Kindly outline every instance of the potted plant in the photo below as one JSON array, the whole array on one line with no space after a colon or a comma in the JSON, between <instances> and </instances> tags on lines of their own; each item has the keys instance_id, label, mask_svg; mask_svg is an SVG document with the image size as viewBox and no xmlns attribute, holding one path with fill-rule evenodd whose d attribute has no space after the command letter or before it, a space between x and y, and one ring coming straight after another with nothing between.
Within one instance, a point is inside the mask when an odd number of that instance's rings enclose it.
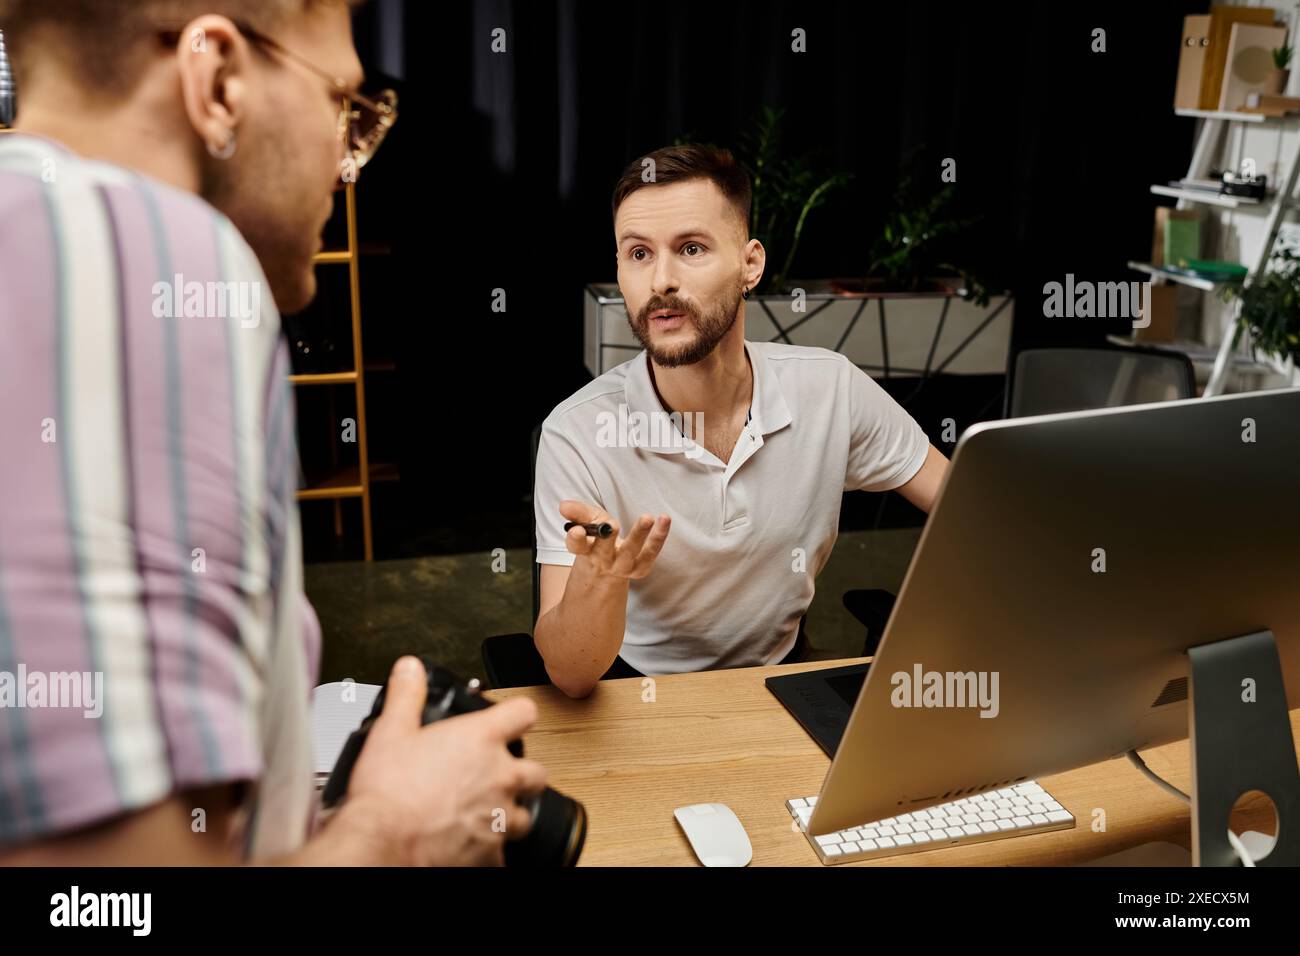
<instances>
[{"instance_id":1,"label":"potted plant","mask_svg":"<svg viewBox=\"0 0 1300 956\"><path fill-rule=\"evenodd\" d=\"M837 347L873 373L923 377L939 372L988 375L1005 373L1012 325L1011 297L994 292L969 259L980 246L973 231L978 220L959 217L954 210L955 189L951 183L932 191L922 190L910 174L903 174L894 192L893 203L869 251L869 263L864 276L831 280L831 290L856 302L875 302L866 322L851 320ZM920 160L915 150L904 162L904 169L916 169Z\"/></svg>"},{"instance_id":2,"label":"potted plant","mask_svg":"<svg viewBox=\"0 0 1300 956\"><path fill-rule=\"evenodd\" d=\"M971 231L978 220L957 218L951 208L955 192L949 183L929 196L919 195L910 176L905 176L897 187L893 208L887 215L881 231L872 246L867 274L860 280L836 280L836 287L843 291L871 291L908 294L931 293L946 295L956 293L986 307L989 301L988 284L972 269L949 260L959 259L972 241Z\"/></svg>"},{"instance_id":3,"label":"potted plant","mask_svg":"<svg viewBox=\"0 0 1300 956\"><path fill-rule=\"evenodd\" d=\"M1248 284L1227 286L1223 292L1226 299L1239 301L1240 307L1232 342L1234 349L1244 331L1254 348L1274 360L1279 371L1289 375L1300 359L1300 255L1290 247L1282 246L1269 259L1272 266Z\"/></svg>"},{"instance_id":4,"label":"potted plant","mask_svg":"<svg viewBox=\"0 0 1300 956\"><path fill-rule=\"evenodd\" d=\"M1290 71L1289 66L1293 51L1292 47L1284 45L1271 51L1274 68L1269 71L1269 78L1268 93L1273 94L1282 94L1288 85Z\"/></svg>"},{"instance_id":5,"label":"potted plant","mask_svg":"<svg viewBox=\"0 0 1300 956\"><path fill-rule=\"evenodd\" d=\"M764 105L752 131L741 135L741 147L737 151L737 159L750 175L752 192L749 234L763 244L773 268L766 273L756 291L760 293L783 292L810 213L825 203L833 191L848 184L853 176L849 173L820 171L810 155L783 156L784 110Z\"/></svg>"}]
</instances>

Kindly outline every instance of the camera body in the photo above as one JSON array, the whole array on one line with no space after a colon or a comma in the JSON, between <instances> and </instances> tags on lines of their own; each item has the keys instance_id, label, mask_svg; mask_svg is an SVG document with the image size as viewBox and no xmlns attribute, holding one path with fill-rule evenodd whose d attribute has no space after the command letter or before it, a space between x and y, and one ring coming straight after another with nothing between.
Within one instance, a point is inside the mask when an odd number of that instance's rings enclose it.
<instances>
[{"instance_id":1,"label":"camera body","mask_svg":"<svg viewBox=\"0 0 1300 956\"><path fill-rule=\"evenodd\" d=\"M575 865L584 845L587 826L586 812L582 804L548 787L522 804L531 812L532 826L524 837L506 843L505 860L507 866L543 867ZM427 657L420 657L427 674L427 696L422 715L422 725L489 707L493 704L481 696L478 680L465 682ZM322 806L327 809L337 806L345 797L352 769L371 728L383 709L387 688L386 683L377 696L369 714L347 740L322 793ZM515 739L507 744L510 753L517 758L524 755L522 740Z\"/></svg>"}]
</instances>

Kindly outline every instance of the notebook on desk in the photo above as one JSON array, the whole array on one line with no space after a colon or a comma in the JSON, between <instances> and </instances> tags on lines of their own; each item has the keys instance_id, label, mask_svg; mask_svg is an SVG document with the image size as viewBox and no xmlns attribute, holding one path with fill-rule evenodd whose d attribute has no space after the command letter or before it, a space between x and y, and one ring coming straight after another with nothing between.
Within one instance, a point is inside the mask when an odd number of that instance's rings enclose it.
<instances>
[{"instance_id":1,"label":"notebook on desk","mask_svg":"<svg viewBox=\"0 0 1300 956\"><path fill-rule=\"evenodd\" d=\"M349 736L369 714L382 685L342 681L319 685L313 691L310 722L313 751L313 769L317 789L322 788Z\"/></svg>"}]
</instances>

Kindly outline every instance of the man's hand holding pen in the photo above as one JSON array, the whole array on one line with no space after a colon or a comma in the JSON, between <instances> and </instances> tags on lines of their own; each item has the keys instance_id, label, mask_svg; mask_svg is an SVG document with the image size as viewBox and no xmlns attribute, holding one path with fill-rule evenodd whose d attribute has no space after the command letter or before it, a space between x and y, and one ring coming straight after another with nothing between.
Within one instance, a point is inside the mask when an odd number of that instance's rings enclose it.
<instances>
[{"instance_id":1,"label":"man's hand holding pen","mask_svg":"<svg viewBox=\"0 0 1300 956\"><path fill-rule=\"evenodd\" d=\"M566 547L572 553L587 560L596 573L607 576L630 579L640 579L648 575L668 536L671 520L666 514L656 518L644 513L639 517L626 537L620 538L618 521L596 506L573 500L565 500L560 503L560 514L566 518Z\"/></svg>"}]
</instances>

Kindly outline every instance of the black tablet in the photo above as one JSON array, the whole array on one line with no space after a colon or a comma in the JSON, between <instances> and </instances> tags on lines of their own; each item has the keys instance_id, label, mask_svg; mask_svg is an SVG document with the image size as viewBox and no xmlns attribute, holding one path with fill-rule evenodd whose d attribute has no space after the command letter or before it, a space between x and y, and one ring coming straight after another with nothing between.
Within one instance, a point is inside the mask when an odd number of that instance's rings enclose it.
<instances>
[{"instance_id":1,"label":"black tablet","mask_svg":"<svg viewBox=\"0 0 1300 956\"><path fill-rule=\"evenodd\" d=\"M828 668L766 678L765 685L790 712L829 757L833 758L857 700L870 664L857 664L835 668Z\"/></svg>"}]
</instances>

